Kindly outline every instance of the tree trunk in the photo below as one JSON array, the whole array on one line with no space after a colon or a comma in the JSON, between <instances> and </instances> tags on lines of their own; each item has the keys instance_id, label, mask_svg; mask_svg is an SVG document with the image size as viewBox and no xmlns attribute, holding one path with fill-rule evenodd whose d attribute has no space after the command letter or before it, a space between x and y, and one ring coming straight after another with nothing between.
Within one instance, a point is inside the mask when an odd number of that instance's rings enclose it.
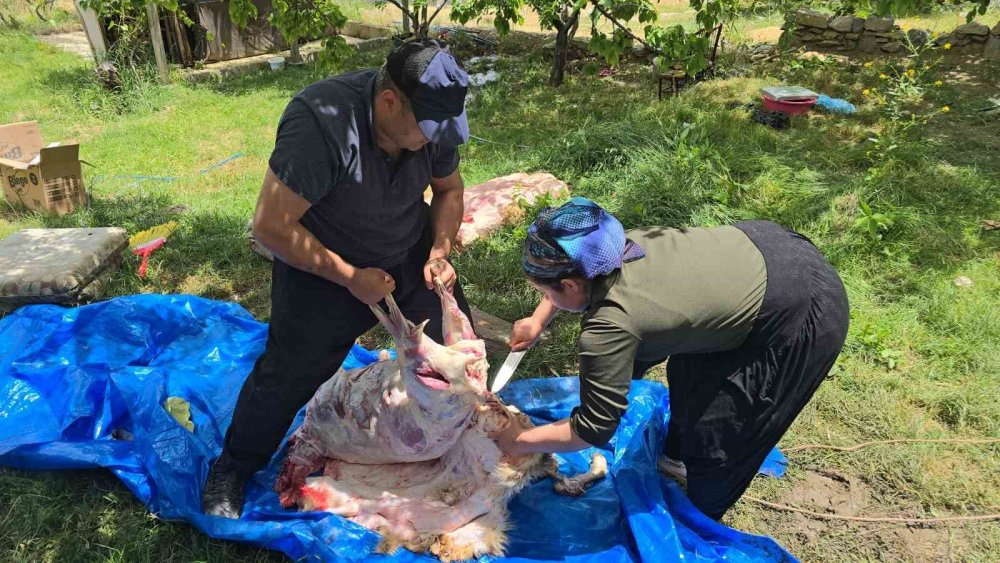
<instances>
[{"instance_id":1,"label":"tree trunk","mask_svg":"<svg viewBox=\"0 0 1000 563\"><path fill-rule=\"evenodd\" d=\"M296 64L302 62L302 59L299 50L299 38L295 37L290 43L290 63L294 63Z\"/></svg>"},{"instance_id":2,"label":"tree trunk","mask_svg":"<svg viewBox=\"0 0 1000 563\"><path fill-rule=\"evenodd\" d=\"M413 35L419 38L425 38L428 36L429 26L429 22L426 21L426 14L421 17L421 11L415 11L414 14L416 18L413 29L414 30Z\"/></svg>"},{"instance_id":3,"label":"tree trunk","mask_svg":"<svg viewBox=\"0 0 1000 563\"><path fill-rule=\"evenodd\" d=\"M556 24L557 32L552 69L550 73L549 82L550 86L558 87L564 82L565 69L567 58L569 45L572 40L579 21L579 11L575 11L570 15L564 11L561 21Z\"/></svg>"},{"instance_id":4,"label":"tree trunk","mask_svg":"<svg viewBox=\"0 0 1000 563\"><path fill-rule=\"evenodd\" d=\"M401 4L403 7L403 16L402 20L403 26L403 33L409 37L411 30L411 24L409 14L409 0L401 0Z\"/></svg>"},{"instance_id":5,"label":"tree trunk","mask_svg":"<svg viewBox=\"0 0 1000 563\"><path fill-rule=\"evenodd\" d=\"M569 29L564 25L558 28L555 45L553 63L549 79L549 85L555 87L559 86L563 83L566 63L569 40Z\"/></svg>"}]
</instances>

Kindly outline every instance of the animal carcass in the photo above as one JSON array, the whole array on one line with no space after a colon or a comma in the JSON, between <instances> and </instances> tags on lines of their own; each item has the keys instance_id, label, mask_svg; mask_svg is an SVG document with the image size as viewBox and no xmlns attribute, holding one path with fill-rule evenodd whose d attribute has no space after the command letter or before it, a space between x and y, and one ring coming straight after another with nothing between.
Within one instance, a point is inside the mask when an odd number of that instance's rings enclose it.
<instances>
[{"instance_id":1,"label":"animal carcass","mask_svg":"<svg viewBox=\"0 0 1000 563\"><path fill-rule=\"evenodd\" d=\"M553 456L540 454L508 459L488 435L512 424L531 427L529 418L486 391L487 365L484 342L476 338L468 318L461 311L451 293L438 283L444 318L444 345L437 343L423 334L423 328L406 320L390 295L387 314L380 306L371 309L394 338L398 358L351 371L340 371L320 388L307 406L305 421L290 440L287 457L275 486L283 506L336 513L383 535L379 550L389 553L401 546L417 552L430 551L445 561L466 559L486 554L502 555L506 541L508 500L528 482L543 475L555 478L556 490L565 494L582 494L588 485L606 474L605 458L595 455L589 473L569 479L559 474Z\"/></svg>"}]
</instances>

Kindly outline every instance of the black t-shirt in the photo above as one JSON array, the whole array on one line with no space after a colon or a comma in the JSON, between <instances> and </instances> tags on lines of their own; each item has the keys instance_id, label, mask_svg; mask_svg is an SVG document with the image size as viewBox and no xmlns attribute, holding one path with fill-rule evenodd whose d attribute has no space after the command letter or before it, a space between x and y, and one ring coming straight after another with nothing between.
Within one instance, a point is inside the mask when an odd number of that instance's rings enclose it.
<instances>
[{"instance_id":1,"label":"black t-shirt","mask_svg":"<svg viewBox=\"0 0 1000 563\"><path fill-rule=\"evenodd\" d=\"M456 148L429 143L417 152L403 151L393 160L377 146L372 125L372 98L377 70L363 70L334 77L312 84L297 94L288 105L279 123L275 146L268 164L279 180L313 204L299 222L328 248L355 266L388 268L401 263L406 253L419 239L430 215L422 194L432 178L446 178L458 168L459 158Z\"/></svg>"}]
</instances>

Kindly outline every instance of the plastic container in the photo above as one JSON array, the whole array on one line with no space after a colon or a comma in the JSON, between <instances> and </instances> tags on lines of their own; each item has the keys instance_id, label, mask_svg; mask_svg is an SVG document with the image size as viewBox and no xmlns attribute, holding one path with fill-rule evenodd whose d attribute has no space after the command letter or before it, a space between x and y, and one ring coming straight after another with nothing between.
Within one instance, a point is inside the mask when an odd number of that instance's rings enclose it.
<instances>
[{"instance_id":1,"label":"plastic container","mask_svg":"<svg viewBox=\"0 0 1000 563\"><path fill-rule=\"evenodd\" d=\"M285 58L278 56L274 57L267 58L269 64L272 71L278 71L283 69L285 64Z\"/></svg>"},{"instance_id":2,"label":"plastic container","mask_svg":"<svg viewBox=\"0 0 1000 563\"><path fill-rule=\"evenodd\" d=\"M775 111L784 113L790 115L800 115L808 112L816 102L816 98L803 99L799 100L784 100L780 101L762 94L764 108L769 111Z\"/></svg>"}]
</instances>

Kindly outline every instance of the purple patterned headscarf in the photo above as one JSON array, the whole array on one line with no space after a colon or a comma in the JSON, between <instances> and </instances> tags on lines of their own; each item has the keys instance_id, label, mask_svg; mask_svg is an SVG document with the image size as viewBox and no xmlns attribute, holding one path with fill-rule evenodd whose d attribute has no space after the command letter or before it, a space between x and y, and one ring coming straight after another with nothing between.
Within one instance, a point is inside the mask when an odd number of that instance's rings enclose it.
<instances>
[{"instance_id":1,"label":"purple patterned headscarf","mask_svg":"<svg viewBox=\"0 0 1000 563\"><path fill-rule=\"evenodd\" d=\"M623 263L639 259L645 256L643 249L636 243L626 238L624 228L617 219L591 200L581 197L575 197L559 208L548 208L541 212L528 230L522 263L524 271L530 276L539 279L557 279L576 272L587 279L607 274L621 267Z\"/></svg>"}]
</instances>

